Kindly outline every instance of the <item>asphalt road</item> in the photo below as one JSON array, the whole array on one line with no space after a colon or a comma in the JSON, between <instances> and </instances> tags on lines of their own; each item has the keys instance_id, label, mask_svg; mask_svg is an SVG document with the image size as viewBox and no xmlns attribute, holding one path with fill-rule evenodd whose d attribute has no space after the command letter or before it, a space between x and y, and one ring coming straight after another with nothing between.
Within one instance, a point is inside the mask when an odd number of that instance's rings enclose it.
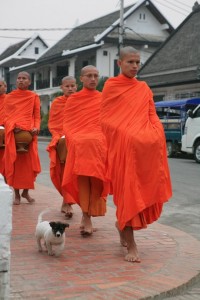
<instances>
[{"instance_id":1,"label":"asphalt road","mask_svg":"<svg viewBox=\"0 0 200 300\"><path fill-rule=\"evenodd\" d=\"M172 180L173 196L168 203L164 204L163 212L161 217L157 222L174 227L179 229L190 234L197 239L200 240L200 164L197 164L192 158L187 156L183 157L180 156L176 158L169 158L169 163ZM46 152L46 149L48 142L39 142L39 153L42 167L42 171L37 178L37 182L46 186L53 187L50 179L49 172L49 161L48 152ZM113 206L112 199L110 196L107 204Z\"/></svg>"}]
</instances>

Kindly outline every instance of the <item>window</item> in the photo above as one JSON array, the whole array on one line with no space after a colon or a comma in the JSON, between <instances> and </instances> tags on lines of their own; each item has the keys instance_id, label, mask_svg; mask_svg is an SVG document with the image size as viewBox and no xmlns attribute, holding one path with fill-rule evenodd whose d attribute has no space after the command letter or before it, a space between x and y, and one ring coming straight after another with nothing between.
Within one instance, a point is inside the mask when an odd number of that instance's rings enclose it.
<instances>
[{"instance_id":1,"label":"window","mask_svg":"<svg viewBox=\"0 0 200 300\"><path fill-rule=\"evenodd\" d=\"M162 95L154 95L154 102L162 101L164 99L165 95L161 94Z\"/></svg>"},{"instance_id":2,"label":"window","mask_svg":"<svg viewBox=\"0 0 200 300\"><path fill-rule=\"evenodd\" d=\"M87 66L88 65L88 61L86 60L87 61L83 61L82 66L83 67Z\"/></svg>"},{"instance_id":3,"label":"window","mask_svg":"<svg viewBox=\"0 0 200 300\"><path fill-rule=\"evenodd\" d=\"M145 20L146 18L146 17L145 13L140 13L139 16L139 20Z\"/></svg>"},{"instance_id":4,"label":"window","mask_svg":"<svg viewBox=\"0 0 200 300\"><path fill-rule=\"evenodd\" d=\"M196 112L195 110L194 117L195 118L199 118L200 116L200 107Z\"/></svg>"},{"instance_id":5,"label":"window","mask_svg":"<svg viewBox=\"0 0 200 300\"><path fill-rule=\"evenodd\" d=\"M35 54L39 54L39 48L37 47L35 47Z\"/></svg>"},{"instance_id":6,"label":"window","mask_svg":"<svg viewBox=\"0 0 200 300\"><path fill-rule=\"evenodd\" d=\"M115 58L114 63L114 76L118 76L120 72L120 69L117 63L117 61Z\"/></svg>"},{"instance_id":7,"label":"window","mask_svg":"<svg viewBox=\"0 0 200 300\"><path fill-rule=\"evenodd\" d=\"M61 77L68 76L68 66L66 65L62 66L57 66L57 78L58 76Z\"/></svg>"}]
</instances>

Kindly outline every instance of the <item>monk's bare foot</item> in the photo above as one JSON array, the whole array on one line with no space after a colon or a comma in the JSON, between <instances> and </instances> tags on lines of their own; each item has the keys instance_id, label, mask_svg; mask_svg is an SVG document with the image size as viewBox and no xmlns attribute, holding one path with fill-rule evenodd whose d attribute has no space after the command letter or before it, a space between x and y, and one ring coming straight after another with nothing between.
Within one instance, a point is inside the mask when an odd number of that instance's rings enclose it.
<instances>
[{"instance_id":1,"label":"monk's bare foot","mask_svg":"<svg viewBox=\"0 0 200 300\"><path fill-rule=\"evenodd\" d=\"M120 242L123 247L127 247L127 243L124 236L124 232L119 229L118 223L116 220L115 225L118 231L120 238Z\"/></svg>"},{"instance_id":2,"label":"monk's bare foot","mask_svg":"<svg viewBox=\"0 0 200 300\"><path fill-rule=\"evenodd\" d=\"M81 231L81 235L84 236L88 236L92 235L93 231L92 222L91 223L91 219L90 215L89 217L87 213L83 213L82 222L81 220L83 229Z\"/></svg>"},{"instance_id":3,"label":"monk's bare foot","mask_svg":"<svg viewBox=\"0 0 200 300\"><path fill-rule=\"evenodd\" d=\"M73 215L73 211L71 212L67 212L65 215L66 219L71 219Z\"/></svg>"},{"instance_id":4,"label":"monk's bare foot","mask_svg":"<svg viewBox=\"0 0 200 300\"><path fill-rule=\"evenodd\" d=\"M80 227L81 231L85 230L84 229L83 215L82 217ZM97 231L97 228L93 227L92 226L92 231L95 232Z\"/></svg>"},{"instance_id":5,"label":"monk's bare foot","mask_svg":"<svg viewBox=\"0 0 200 300\"><path fill-rule=\"evenodd\" d=\"M71 204L65 203L63 202L61 209L61 212L64 213L65 213L65 217L69 219L72 218L73 214L73 209Z\"/></svg>"},{"instance_id":6,"label":"monk's bare foot","mask_svg":"<svg viewBox=\"0 0 200 300\"><path fill-rule=\"evenodd\" d=\"M135 262L140 263L141 261L139 257L139 256L136 243L134 241L134 244L129 247L127 246L128 253L125 257L125 260L129 262Z\"/></svg>"},{"instance_id":7,"label":"monk's bare foot","mask_svg":"<svg viewBox=\"0 0 200 300\"><path fill-rule=\"evenodd\" d=\"M80 227L80 229L82 229L83 231L84 227L84 217L82 216Z\"/></svg>"},{"instance_id":8,"label":"monk's bare foot","mask_svg":"<svg viewBox=\"0 0 200 300\"><path fill-rule=\"evenodd\" d=\"M21 201L20 197L15 197L15 200L13 202L14 205L20 205L20 199Z\"/></svg>"},{"instance_id":9,"label":"monk's bare foot","mask_svg":"<svg viewBox=\"0 0 200 300\"><path fill-rule=\"evenodd\" d=\"M14 205L20 205L21 197L20 199L20 194L18 189L16 189L14 190L15 194L15 200L13 202Z\"/></svg>"},{"instance_id":10,"label":"monk's bare foot","mask_svg":"<svg viewBox=\"0 0 200 300\"><path fill-rule=\"evenodd\" d=\"M127 243L127 247L128 253L125 257L125 260L129 262L135 262L140 263L140 260L138 252L137 246L134 239L133 230L131 227L125 227L123 230L124 236Z\"/></svg>"},{"instance_id":11,"label":"monk's bare foot","mask_svg":"<svg viewBox=\"0 0 200 300\"><path fill-rule=\"evenodd\" d=\"M35 199L34 199L29 195L28 190L23 190L22 194L20 195L24 198L31 204L35 202Z\"/></svg>"}]
</instances>

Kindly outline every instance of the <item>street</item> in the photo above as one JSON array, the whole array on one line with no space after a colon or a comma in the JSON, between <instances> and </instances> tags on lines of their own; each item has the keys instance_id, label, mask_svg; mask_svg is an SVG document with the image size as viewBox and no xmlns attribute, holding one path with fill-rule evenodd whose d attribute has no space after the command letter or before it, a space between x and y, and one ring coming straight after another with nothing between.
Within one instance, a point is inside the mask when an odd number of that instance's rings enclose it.
<instances>
[{"instance_id":1,"label":"street","mask_svg":"<svg viewBox=\"0 0 200 300\"><path fill-rule=\"evenodd\" d=\"M163 212L158 222L181 230L191 235L200 241L200 215L200 165L196 163L193 159L186 156L186 157L169 158L169 165L172 179L173 195L169 202L164 205ZM39 153L42 167L42 171L37 178L37 182L41 184L46 186L53 187L50 179L49 172L49 160L48 153L46 149L48 142L39 142ZM108 200L108 205L113 206L111 195Z\"/></svg>"}]
</instances>

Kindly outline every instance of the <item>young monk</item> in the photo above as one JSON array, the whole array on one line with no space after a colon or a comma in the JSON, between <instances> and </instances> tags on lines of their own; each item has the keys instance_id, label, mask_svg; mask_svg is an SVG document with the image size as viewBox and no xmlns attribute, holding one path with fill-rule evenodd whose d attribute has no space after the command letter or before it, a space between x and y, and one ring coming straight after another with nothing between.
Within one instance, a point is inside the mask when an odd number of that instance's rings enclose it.
<instances>
[{"instance_id":1,"label":"young monk","mask_svg":"<svg viewBox=\"0 0 200 300\"><path fill-rule=\"evenodd\" d=\"M0 77L0 129L4 130L4 119L5 115L4 110L4 100L6 96L7 86L6 82L2 79ZM3 134L1 137L2 146L0 143L0 174L3 174L3 157L4 153L3 140Z\"/></svg>"},{"instance_id":2,"label":"young monk","mask_svg":"<svg viewBox=\"0 0 200 300\"><path fill-rule=\"evenodd\" d=\"M38 154L37 141L37 137L40 127L40 100L38 95L28 89L31 83L30 75L26 72L20 72L17 77L16 83L17 89L7 95L4 102L5 106L5 133L6 137L4 162L5 166L5 175L7 182L7 184L14 188L15 194L14 205L19 205L22 197L26 199L29 203L33 203L35 200L29 195L29 189L34 189L34 182L38 173L40 172L41 168ZM32 134L32 140L29 145L27 153L18 153L16 150L16 146L14 134L23 130L28 131ZM20 189L24 189L23 190L20 196Z\"/></svg>"},{"instance_id":3,"label":"young monk","mask_svg":"<svg viewBox=\"0 0 200 300\"><path fill-rule=\"evenodd\" d=\"M121 48L118 64L121 69L121 74L106 81L102 94L102 105L101 116L102 128L107 138L108 148L108 177L112 180L113 194L113 198L117 209L116 213L117 219L116 225L119 231L122 245L127 247L127 254L124 259L131 262L140 262L137 246L134 237L134 230L145 228L160 217L163 205L172 195L171 183L167 159L165 137L162 125L157 115L155 110L152 92L145 82L138 81L135 77L139 69L140 63L140 55L137 50L131 47Z\"/></svg>"},{"instance_id":4,"label":"young monk","mask_svg":"<svg viewBox=\"0 0 200 300\"><path fill-rule=\"evenodd\" d=\"M61 208L61 212L63 212L67 218L71 218L73 214L73 209L71 204L75 203L72 197L62 187L62 182L63 174L65 166L65 161L61 161L59 157L57 149L60 138L64 137L63 129L64 109L67 100L70 95L76 92L77 88L76 79L71 76L67 76L62 79L61 89L63 92L63 96L58 96L60 97L55 98L51 106L50 111L48 125L49 130L52 135L52 139L50 143L47 148L48 153L49 151L50 163L50 176L53 183L59 193L63 196L63 200Z\"/></svg>"},{"instance_id":5,"label":"young monk","mask_svg":"<svg viewBox=\"0 0 200 300\"><path fill-rule=\"evenodd\" d=\"M84 237L92 234L94 232L91 219L92 216L101 216L105 215L106 209L106 198L108 185L105 178L107 157L107 147L105 138L102 133L99 120L101 99L101 93L95 89L98 83L99 74L96 67L89 65L82 68L80 79L83 84L83 89L80 91L70 96L67 101L65 107L63 127L68 151L66 165L63 178L63 185L75 200L81 207L83 216L82 219L81 233Z\"/></svg>"}]
</instances>

